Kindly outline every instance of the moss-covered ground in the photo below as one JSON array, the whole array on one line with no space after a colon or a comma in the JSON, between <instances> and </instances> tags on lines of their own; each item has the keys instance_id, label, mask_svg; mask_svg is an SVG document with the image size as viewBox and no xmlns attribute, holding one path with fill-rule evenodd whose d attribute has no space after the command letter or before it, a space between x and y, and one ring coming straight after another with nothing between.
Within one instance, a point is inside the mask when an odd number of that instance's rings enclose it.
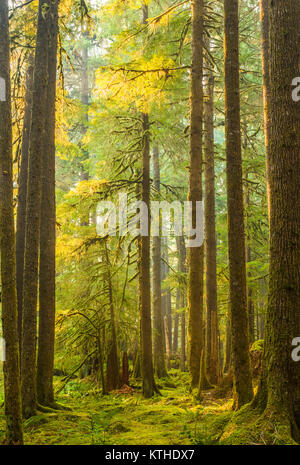
<instances>
[{"instance_id":1,"label":"moss-covered ground","mask_svg":"<svg viewBox=\"0 0 300 465\"><path fill-rule=\"evenodd\" d=\"M159 381L161 396L157 395L149 401L142 398L140 382L132 381L131 386L103 396L96 382L91 378L71 380L60 393L57 399L59 403L72 409L39 414L24 422L24 438L26 444L69 445L106 445L110 444L123 445L142 445L235 444L283 444L290 443L290 439L280 428L270 431L260 427L260 417L247 407L238 412L231 412L232 401L231 397L217 398L213 390L205 392L202 401L198 400L189 390L189 375L172 369L169 378ZM5 432L4 410L2 405L0 412L0 444L3 440ZM62 379L57 377L54 382L57 389L62 386ZM0 390L3 397L3 385Z\"/></svg>"}]
</instances>

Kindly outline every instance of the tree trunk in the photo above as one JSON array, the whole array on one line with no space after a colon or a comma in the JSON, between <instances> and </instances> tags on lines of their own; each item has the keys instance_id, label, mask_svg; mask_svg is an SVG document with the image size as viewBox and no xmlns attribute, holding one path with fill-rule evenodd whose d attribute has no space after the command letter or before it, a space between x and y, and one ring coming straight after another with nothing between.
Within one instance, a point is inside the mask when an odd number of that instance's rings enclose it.
<instances>
[{"instance_id":1,"label":"tree trunk","mask_svg":"<svg viewBox=\"0 0 300 465\"><path fill-rule=\"evenodd\" d=\"M33 95L30 136L26 214L25 251L24 262L23 307L22 352L21 372L22 384L22 394L23 414L25 418L35 415L37 402L36 379L36 350L37 328L37 299L38 277L38 265L40 230L41 194L43 143L45 138L45 134L48 64L48 34L47 21L48 13L46 0L40 0L39 7L37 33L35 57Z\"/></svg>"},{"instance_id":2,"label":"tree trunk","mask_svg":"<svg viewBox=\"0 0 300 465\"><path fill-rule=\"evenodd\" d=\"M172 356L175 360L177 355L178 349L178 336L179 322L179 318L178 309L180 309L181 299L180 293L180 289L177 289L176 294L176 310L174 316L174 329L173 333L172 350Z\"/></svg>"},{"instance_id":3,"label":"tree trunk","mask_svg":"<svg viewBox=\"0 0 300 465\"><path fill-rule=\"evenodd\" d=\"M253 294L251 286L249 284L251 277L251 272L252 271L248 270L247 275L248 280L247 283L247 309L249 325L249 341L251 345L255 339L255 326L254 322L255 320L255 316L254 305L252 295ZM247 264L251 262L251 245L250 226L249 222L250 212L250 197L248 177L248 173L246 171L245 176L246 185L245 189L246 227L246 262ZM243 149L246 154L248 145L247 124L245 121L243 127L244 125Z\"/></svg>"},{"instance_id":4,"label":"tree trunk","mask_svg":"<svg viewBox=\"0 0 300 465\"><path fill-rule=\"evenodd\" d=\"M82 52L81 85L81 93L80 97L83 108L83 123L81 129L82 139L85 135L87 130L88 118L89 92L89 85L88 62L88 45L87 41L89 36L89 32L82 31L82 37L83 43ZM82 152L81 165L80 180L84 181L89 179L89 174L85 165L85 161L89 158L88 152L81 147ZM80 147L82 143L80 142ZM85 222L82 223L85 224Z\"/></svg>"},{"instance_id":5,"label":"tree trunk","mask_svg":"<svg viewBox=\"0 0 300 465\"><path fill-rule=\"evenodd\" d=\"M21 161L18 184L18 195L17 218L16 245L16 268L17 290L18 314L18 329L20 353L21 355L22 341L22 317L23 313L22 309L23 289L24 257L25 243L25 232L26 210L27 183L28 179L28 162L29 144L31 119L32 101L33 81L34 61L34 57L31 53L28 60L28 66L26 78L25 113L24 114L22 138Z\"/></svg>"},{"instance_id":6,"label":"tree trunk","mask_svg":"<svg viewBox=\"0 0 300 465\"><path fill-rule=\"evenodd\" d=\"M264 131L265 139L266 161L267 185L268 213L270 218L270 197L269 174L269 150L270 128L270 87L269 64L269 0L260 0L261 33L262 51L262 61L263 83L263 94L264 116Z\"/></svg>"},{"instance_id":7,"label":"tree trunk","mask_svg":"<svg viewBox=\"0 0 300 465\"><path fill-rule=\"evenodd\" d=\"M245 247L243 199L241 146L239 78L239 29L238 0L224 0L225 26L225 107L226 131L226 155L228 223L229 272L230 276L230 299L232 342L232 357L234 377L234 408L238 409L253 398L249 350L249 334L247 308L246 284Z\"/></svg>"},{"instance_id":8,"label":"tree trunk","mask_svg":"<svg viewBox=\"0 0 300 465\"><path fill-rule=\"evenodd\" d=\"M203 90L202 86L203 66L203 0L192 0L191 8L192 20L192 57L191 80L191 94L190 101L191 105L190 124L190 162L189 185L188 200L192 202L193 225L196 214L196 202L202 201L202 128L203 106ZM189 267L188 270L188 356L189 368L191 376L191 388L199 387L200 362L203 344L203 246L189 247L188 256Z\"/></svg>"},{"instance_id":9,"label":"tree trunk","mask_svg":"<svg viewBox=\"0 0 300 465\"><path fill-rule=\"evenodd\" d=\"M230 314L227 315L226 324L226 330L225 347L225 351L224 364L223 373L225 374L229 372L231 365L231 329L230 318Z\"/></svg>"},{"instance_id":10,"label":"tree trunk","mask_svg":"<svg viewBox=\"0 0 300 465\"><path fill-rule=\"evenodd\" d=\"M141 313L141 340L142 344L141 351L141 363L143 382L143 394L145 398L149 398L153 396L155 389L152 354L151 304L150 285L150 211L150 155L149 118L147 114L143 114L143 150L142 155L143 159L142 194L142 201L148 206L148 235L140 237L140 273L139 277L140 281ZM147 7L143 7L146 18L145 9L147 12Z\"/></svg>"},{"instance_id":11,"label":"tree trunk","mask_svg":"<svg viewBox=\"0 0 300 465\"><path fill-rule=\"evenodd\" d=\"M293 437L299 442L300 410L300 365L291 359L291 344L294 337L300 335L300 313L299 309L300 295L300 197L299 193L300 177L299 163L300 145L300 122L299 103L293 101L291 94L291 82L299 74L300 52L300 37L299 33L300 17L300 5L298 0L287 0L269 3L270 37L270 109L269 172L270 194L270 271L268 305L265 341L265 352L267 395L267 408L265 414L290 426Z\"/></svg>"},{"instance_id":12,"label":"tree trunk","mask_svg":"<svg viewBox=\"0 0 300 465\"><path fill-rule=\"evenodd\" d=\"M185 315L187 311L183 310L180 317L180 370L185 372L186 352L186 320ZM186 273L186 251L184 237L180 235L180 237L176 236L176 242L179 259L178 264L178 269L180 273ZM185 289L181 288L180 291L180 308L184 308L186 306L186 302Z\"/></svg>"},{"instance_id":13,"label":"tree trunk","mask_svg":"<svg viewBox=\"0 0 300 465\"><path fill-rule=\"evenodd\" d=\"M105 244L105 258L107 270L107 281L109 302L110 316L111 337L107 361L107 368L106 387L108 391L114 390L120 388L121 382L120 378L119 363L118 354L117 339L115 323L115 315L113 297L112 282L111 277L109 256L106 241Z\"/></svg>"},{"instance_id":14,"label":"tree trunk","mask_svg":"<svg viewBox=\"0 0 300 465\"><path fill-rule=\"evenodd\" d=\"M200 374L199 381L198 396L201 400L202 394L202 390L207 390L211 388L212 388L212 386L209 381L207 377L206 358L206 351L202 350L201 358L200 363ZM204 326L203 333L203 347L207 346L206 345L206 329Z\"/></svg>"},{"instance_id":15,"label":"tree trunk","mask_svg":"<svg viewBox=\"0 0 300 465\"><path fill-rule=\"evenodd\" d=\"M163 290L163 297L164 309L163 316L167 316L168 334L169 340L168 342L170 350L170 356L172 353L172 314L171 293L168 287ZM162 245L162 254L163 260L162 264L163 268L163 277L162 282L167 278L169 273L168 260L168 239L169 238L165 237L161 239Z\"/></svg>"},{"instance_id":16,"label":"tree trunk","mask_svg":"<svg viewBox=\"0 0 300 465\"><path fill-rule=\"evenodd\" d=\"M214 156L214 74L208 69L212 66L208 57L206 60L207 73L205 77L205 88L206 98L204 104L204 152L205 162L204 166L205 184L205 249L206 271L206 296L207 318L206 351L206 368L209 380L214 384L218 384L218 375L219 371L218 364L218 332L217 309L217 276L215 215L215 179ZM207 48L210 49L209 44L207 40Z\"/></svg>"},{"instance_id":17,"label":"tree trunk","mask_svg":"<svg viewBox=\"0 0 300 465\"><path fill-rule=\"evenodd\" d=\"M125 352L123 353L122 364L122 385L129 385L129 369L128 356L127 352Z\"/></svg>"},{"instance_id":18,"label":"tree trunk","mask_svg":"<svg viewBox=\"0 0 300 465\"><path fill-rule=\"evenodd\" d=\"M97 347L99 362L100 379L101 383L102 391L102 395L107 395L108 393L106 387L104 371L103 354L102 346L103 348L101 334L101 328L98 333L97 343Z\"/></svg>"},{"instance_id":19,"label":"tree trunk","mask_svg":"<svg viewBox=\"0 0 300 465\"><path fill-rule=\"evenodd\" d=\"M153 323L154 329L153 333L154 345L154 369L158 378L166 377L167 373L165 363L164 348L164 344L162 308L161 287L161 236L153 236L152 241L152 261L153 307ZM160 191L160 177L159 154L158 148L155 144L153 151L153 183L154 187L159 194Z\"/></svg>"},{"instance_id":20,"label":"tree trunk","mask_svg":"<svg viewBox=\"0 0 300 465\"><path fill-rule=\"evenodd\" d=\"M49 30L48 63L47 108L45 126L45 133L43 151L41 217L40 242L39 298L39 329L37 367L37 395L39 404L50 405L54 402L53 377L55 332L55 249L56 221L55 188L55 109L56 87L57 49L58 19L58 1L52 1L48 20Z\"/></svg>"},{"instance_id":21,"label":"tree trunk","mask_svg":"<svg viewBox=\"0 0 300 465\"><path fill-rule=\"evenodd\" d=\"M140 283L139 287L140 291L141 315L141 367L143 382L143 394L145 398L149 398L153 396L156 389L154 378L153 362L152 355L152 334L151 313L150 268L150 136L149 115L143 112L142 117L142 191L141 196L142 200L147 206L148 210L147 215L148 233L144 236L140 236L140 270L139 277ZM143 24L146 24L148 16L148 5L142 4Z\"/></svg>"},{"instance_id":22,"label":"tree trunk","mask_svg":"<svg viewBox=\"0 0 300 465\"><path fill-rule=\"evenodd\" d=\"M6 358L4 364L4 387L6 430L6 443L11 444L22 444L23 440L19 367L19 349L17 323L16 267L13 196L13 173L12 140L11 105L10 68L10 57L8 7L8 0L3 0L0 4L0 76L5 82L5 101L0 102L0 224L1 273L2 293L2 321L3 335L6 346Z\"/></svg>"}]
</instances>

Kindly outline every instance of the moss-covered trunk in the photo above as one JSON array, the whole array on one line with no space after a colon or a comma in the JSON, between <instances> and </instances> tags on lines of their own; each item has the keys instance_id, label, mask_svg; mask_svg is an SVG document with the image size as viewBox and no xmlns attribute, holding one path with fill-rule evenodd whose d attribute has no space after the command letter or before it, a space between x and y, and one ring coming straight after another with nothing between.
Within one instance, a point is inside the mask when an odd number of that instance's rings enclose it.
<instances>
[{"instance_id":1,"label":"moss-covered trunk","mask_svg":"<svg viewBox=\"0 0 300 465\"><path fill-rule=\"evenodd\" d=\"M48 17L49 36L48 53L48 76L47 97L46 128L43 149L42 184L41 217L40 244L39 294L39 322L37 368L37 390L38 402L45 405L50 405L54 402L53 379L54 355L55 329L55 255L56 215L55 192L55 108L56 86L57 51L58 17L58 0L51 2L50 13Z\"/></svg>"},{"instance_id":2,"label":"moss-covered trunk","mask_svg":"<svg viewBox=\"0 0 300 465\"><path fill-rule=\"evenodd\" d=\"M293 101L291 93L291 81L299 74L300 52L300 4L298 0L288 0L269 3L270 34L270 108L269 173L270 195L270 271L265 353L267 393L267 412L273 415L289 419L293 436L299 441L300 411L300 365L291 359L291 345L293 338L300 335L300 197L299 193L300 177L300 118L299 103Z\"/></svg>"},{"instance_id":3,"label":"moss-covered trunk","mask_svg":"<svg viewBox=\"0 0 300 465\"><path fill-rule=\"evenodd\" d=\"M242 175L241 139L240 120L240 109L239 54L239 0L224 0L225 26L225 41L224 45L225 63L225 108L226 130L226 158L227 188L228 224L229 269L230 279L230 303L232 339L232 358L234 377L234 408L239 408L252 399L253 393L251 375L249 349L249 334L247 308L246 283L245 248L244 219Z\"/></svg>"},{"instance_id":4,"label":"moss-covered trunk","mask_svg":"<svg viewBox=\"0 0 300 465\"><path fill-rule=\"evenodd\" d=\"M190 120L190 166L188 199L192 204L193 222L196 215L196 202L202 201L202 128L203 106L203 89L202 85L203 69L203 0L193 0L191 4L192 24L192 57L191 80L191 90L190 103L191 107ZM197 387L199 383L200 366L200 362L203 345L203 320L203 245L200 246L190 247L188 251L188 260L189 264L188 275L188 361L191 378L191 384L192 388Z\"/></svg>"},{"instance_id":5,"label":"moss-covered trunk","mask_svg":"<svg viewBox=\"0 0 300 465\"><path fill-rule=\"evenodd\" d=\"M182 310L180 316L180 370L185 372L186 366L185 368L186 362L186 309L185 311L186 303L186 294L184 284L186 284L182 275L182 279L180 291L180 303L179 305ZM186 252L185 241L183 236L176 236L176 243L178 254L178 271L183 274L186 273Z\"/></svg>"},{"instance_id":6,"label":"moss-covered trunk","mask_svg":"<svg viewBox=\"0 0 300 465\"><path fill-rule=\"evenodd\" d=\"M218 364L218 329L217 306L217 269L215 217L215 176L214 153L214 75L210 69L212 65L207 53L205 63L207 69L205 79L204 123L204 154L205 162L204 166L205 186L205 251L206 273L206 307L207 313L206 352L206 368L209 380L214 384L217 384L219 371ZM210 49L209 40L206 45L208 53Z\"/></svg>"},{"instance_id":7,"label":"moss-covered trunk","mask_svg":"<svg viewBox=\"0 0 300 465\"><path fill-rule=\"evenodd\" d=\"M40 231L42 162L43 152L43 144L45 136L46 109L48 74L48 36L47 17L49 11L47 1L40 0L39 5L35 60L32 108L29 149L28 181L27 190L25 242L23 298L22 358L21 365L23 416L27 418L35 414L37 403L36 380L36 351L37 329L37 301L38 279L38 266Z\"/></svg>"},{"instance_id":8,"label":"moss-covered trunk","mask_svg":"<svg viewBox=\"0 0 300 465\"><path fill-rule=\"evenodd\" d=\"M263 88L264 121L265 148L266 152L266 161L267 183L268 212L270 217L270 197L269 174L269 150L270 128L270 113L269 109L270 103L270 87L269 64L269 0L260 0L260 9L261 31L262 55Z\"/></svg>"},{"instance_id":9,"label":"moss-covered trunk","mask_svg":"<svg viewBox=\"0 0 300 465\"><path fill-rule=\"evenodd\" d=\"M25 107L23 123L21 156L21 160L18 183L18 194L17 217L16 244L16 267L17 291L18 313L18 329L20 353L21 353L22 343L22 310L24 261L25 239L26 204L28 173L28 162L29 144L31 117L32 103L33 80L34 60L33 54L29 55L28 62L28 67L26 75L26 84Z\"/></svg>"},{"instance_id":10,"label":"moss-covered trunk","mask_svg":"<svg viewBox=\"0 0 300 465\"><path fill-rule=\"evenodd\" d=\"M4 363L4 385L6 432L6 441L10 444L23 444L23 439L21 405L21 398L19 368L19 349L17 323L16 269L13 194L13 177L12 138L10 70L9 35L8 8L8 0L2 0L0 4L0 76L5 82L5 101L0 101L0 226L1 272L2 296L2 321L3 335L6 346L6 359Z\"/></svg>"},{"instance_id":11,"label":"moss-covered trunk","mask_svg":"<svg viewBox=\"0 0 300 465\"><path fill-rule=\"evenodd\" d=\"M153 310L153 341L154 369L157 376L159 378L167 376L165 361L164 338L164 331L162 311L161 284L161 236L154 236L152 240L152 271L153 304L152 302ZM159 194L160 190L160 176L159 153L157 145L155 145L153 149L152 161L153 173L153 184L155 189Z\"/></svg>"}]
</instances>

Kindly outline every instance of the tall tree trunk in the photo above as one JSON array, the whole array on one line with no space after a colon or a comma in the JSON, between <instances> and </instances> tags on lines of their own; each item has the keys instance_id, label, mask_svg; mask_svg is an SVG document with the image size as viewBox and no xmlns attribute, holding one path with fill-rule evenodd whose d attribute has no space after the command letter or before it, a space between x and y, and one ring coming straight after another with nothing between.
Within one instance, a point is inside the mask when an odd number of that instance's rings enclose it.
<instances>
[{"instance_id":1,"label":"tall tree trunk","mask_svg":"<svg viewBox=\"0 0 300 465\"><path fill-rule=\"evenodd\" d=\"M172 345L172 355L175 360L177 355L178 349L178 342L179 322L179 318L178 309L180 309L181 300L180 293L180 289L177 289L176 294L176 310L174 316L174 327Z\"/></svg>"},{"instance_id":2,"label":"tall tree trunk","mask_svg":"<svg viewBox=\"0 0 300 465\"><path fill-rule=\"evenodd\" d=\"M268 213L270 218L270 197L269 174L269 150L270 128L270 87L269 64L269 0L260 0L261 33L262 51L262 60L263 82L263 94L264 116L264 131L265 139L266 161L267 183Z\"/></svg>"},{"instance_id":3,"label":"tall tree trunk","mask_svg":"<svg viewBox=\"0 0 300 465\"><path fill-rule=\"evenodd\" d=\"M151 313L150 270L150 136L149 115L143 112L142 117L142 129L143 133L142 138L142 201L147 205L148 211L147 219L148 221L148 234L144 236L140 236L140 272L139 276L140 282L141 314L141 340L142 344L141 351L141 363L143 382L143 394L146 399L152 397L156 388L154 380L154 375L152 353L152 334ZM143 24L146 24L148 16L148 6L143 4L142 8L143 18Z\"/></svg>"},{"instance_id":4,"label":"tall tree trunk","mask_svg":"<svg viewBox=\"0 0 300 465\"><path fill-rule=\"evenodd\" d=\"M234 379L234 408L238 409L253 398L249 350L249 338L246 287L245 244L243 199L241 147L239 77L239 23L238 0L224 0L225 26L225 107L226 129L226 155L228 223L229 272L230 276L230 299L232 342L232 356Z\"/></svg>"},{"instance_id":5,"label":"tall tree trunk","mask_svg":"<svg viewBox=\"0 0 300 465\"><path fill-rule=\"evenodd\" d=\"M117 341L117 338L115 320L115 314L113 298L112 282L110 269L111 265L109 259L107 244L105 242L105 258L107 270L107 281L109 302L110 316L111 337L107 361L107 370L106 387L108 391L114 390L120 388L121 383L120 376Z\"/></svg>"},{"instance_id":6,"label":"tall tree trunk","mask_svg":"<svg viewBox=\"0 0 300 465\"><path fill-rule=\"evenodd\" d=\"M38 265L40 230L41 190L43 144L45 137L46 105L47 96L48 66L48 36L47 19L49 10L47 0L40 0L39 7L37 33L35 57L33 95L29 150L28 180L27 191L25 244L24 269L23 298L22 358L21 367L23 416L27 418L35 414L37 403L36 378L36 350L37 328L37 299L38 277Z\"/></svg>"},{"instance_id":7,"label":"tall tree trunk","mask_svg":"<svg viewBox=\"0 0 300 465\"><path fill-rule=\"evenodd\" d=\"M23 284L24 261L25 239L26 204L28 173L28 162L29 144L31 119L32 101L33 81L34 61L34 57L32 53L28 60L28 66L26 78L25 113L24 114L22 138L21 160L18 184L18 195L17 218L16 245L16 268L17 290L18 314L18 329L20 353L21 355L22 341L22 324Z\"/></svg>"},{"instance_id":8,"label":"tall tree trunk","mask_svg":"<svg viewBox=\"0 0 300 465\"><path fill-rule=\"evenodd\" d=\"M164 310L163 315L167 317L168 333L169 340L168 342L170 350L170 354L172 354L172 312L171 293L168 287L163 290L163 296ZM163 271L162 275L163 277L163 282L167 278L169 273L168 260L168 238L164 237L161 241L162 245ZM165 343L166 345L166 340Z\"/></svg>"},{"instance_id":9,"label":"tall tree trunk","mask_svg":"<svg viewBox=\"0 0 300 465\"><path fill-rule=\"evenodd\" d=\"M248 171L245 174L245 191L246 227L246 262L247 264L251 262L251 247L250 224L249 220L250 216L250 197L248 177ZM251 272L252 271L248 270L247 275L247 309L249 325L249 341L251 345L255 339L254 329L255 330L254 326L255 316L254 305L252 295L253 294L251 286L249 284L251 277ZM247 124L248 123L244 122L244 126L243 149L246 154L248 146Z\"/></svg>"},{"instance_id":10,"label":"tall tree trunk","mask_svg":"<svg viewBox=\"0 0 300 465\"><path fill-rule=\"evenodd\" d=\"M152 266L153 274L152 272L153 296L153 322L154 362L154 369L158 379L167 376L167 373L165 363L164 337L163 333L164 329L163 323L161 289L161 236L153 236L152 241ZM156 144L153 149L153 156L152 160L153 170L153 184L157 192L160 193L160 177L159 152Z\"/></svg>"},{"instance_id":11,"label":"tall tree trunk","mask_svg":"<svg viewBox=\"0 0 300 465\"><path fill-rule=\"evenodd\" d=\"M253 294L252 288L248 285L247 288L247 308L249 323L249 342L252 344L255 340L255 312L252 293ZM246 261L247 263L251 262L251 248L249 243L248 242L246 249ZM249 271L248 271L248 277L250 280L251 276L251 272Z\"/></svg>"},{"instance_id":12,"label":"tall tree trunk","mask_svg":"<svg viewBox=\"0 0 300 465\"><path fill-rule=\"evenodd\" d=\"M300 159L300 120L299 103L293 101L291 94L291 82L299 74L300 54L300 4L298 0L283 0L269 3L270 35L270 120L269 161L270 204L270 271L268 305L265 341L266 378L267 386L267 408L265 415L288 425L294 438L299 442L300 395L300 365L291 359L291 344L294 337L300 335L300 267L300 197L299 193L300 177L299 163Z\"/></svg>"},{"instance_id":13,"label":"tall tree trunk","mask_svg":"<svg viewBox=\"0 0 300 465\"><path fill-rule=\"evenodd\" d=\"M191 95L190 100L191 104L190 125L190 162L189 185L188 200L192 202L192 206L193 222L196 216L196 202L202 201L202 128L203 106L203 90L202 86L203 68L203 0L192 0L191 6L192 22L192 57L191 80ZM201 355L203 347L203 244L202 246L190 247L188 253L188 260L189 264L188 273L188 356L189 368L191 376L191 388L197 387L199 383L200 365Z\"/></svg>"},{"instance_id":14,"label":"tall tree trunk","mask_svg":"<svg viewBox=\"0 0 300 465\"><path fill-rule=\"evenodd\" d=\"M169 332L169 328L167 316L165 314L164 319L165 338L166 342L166 353L167 367L169 371L171 367L170 365L171 353L170 341Z\"/></svg>"},{"instance_id":15,"label":"tall tree trunk","mask_svg":"<svg viewBox=\"0 0 300 465\"><path fill-rule=\"evenodd\" d=\"M43 149L41 218L40 241L39 299L39 331L37 365L37 395L39 404L50 405L54 402L53 378L55 331L55 254L56 216L55 193L55 109L56 87L57 49L58 19L58 1L51 1L50 12L48 19L49 34L48 55L48 75L47 98L47 109L45 125L45 133Z\"/></svg>"},{"instance_id":16,"label":"tall tree trunk","mask_svg":"<svg viewBox=\"0 0 300 465\"><path fill-rule=\"evenodd\" d=\"M224 365L223 370L224 374L229 372L231 365L231 329L230 318L230 314L228 313L226 321L226 329L225 346L225 350Z\"/></svg>"},{"instance_id":17,"label":"tall tree trunk","mask_svg":"<svg viewBox=\"0 0 300 465\"><path fill-rule=\"evenodd\" d=\"M0 4L0 69L1 85L5 84L5 101L0 101L0 226L1 272L2 294L2 321L3 335L6 346L6 359L4 363L4 385L6 432L6 443L11 444L23 444L23 439L21 405L21 398L19 368L19 349L17 323L16 267L13 196L13 176L11 108L10 65L8 6L7 0L2 0Z\"/></svg>"},{"instance_id":18,"label":"tall tree trunk","mask_svg":"<svg viewBox=\"0 0 300 465\"><path fill-rule=\"evenodd\" d=\"M201 358L200 363L200 374L199 381L198 394L198 398L202 398L202 390L207 390L211 388L212 388L212 386L209 381L207 377L206 360L206 351L202 350ZM206 345L206 328L204 325L203 334L203 347L207 346Z\"/></svg>"},{"instance_id":19,"label":"tall tree trunk","mask_svg":"<svg viewBox=\"0 0 300 465\"><path fill-rule=\"evenodd\" d=\"M216 255L217 251L216 244L215 215L215 179L214 156L214 77L212 72L209 68L212 66L209 59L206 57L206 66L208 69L205 79L205 90L206 98L204 104L204 152L205 162L204 166L205 184L205 249L206 271L206 296L207 318L206 353L206 368L209 379L213 384L217 384L219 371L218 364L218 330L217 307L217 268ZM207 48L210 49L209 44L207 40Z\"/></svg>"},{"instance_id":20,"label":"tall tree trunk","mask_svg":"<svg viewBox=\"0 0 300 465\"><path fill-rule=\"evenodd\" d=\"M186 314L185 310L182 310L180 318L180 370L185 372L186 352L186 317L185 319ZM186 251L184 237L182 236L176 236L176 242L178 254L179 258L178 267L180 273L186 273ZM184 308L186 305L186 299L185 290L180 289L180 308Z\"/></svg>"},{"instance_id":21,"label":"tall tree trunk","mask_svg":"<svg viewBox=\"0 0 300 465\"><path fill-rule=\"evenodd\" d=\"M142 344L141 351L141 363L143 382L143 394L145 398L149 398L153 396L155 389L152 354L151 304L150 285L150 196L150 152L149 119L148 114L143 114L143 149L142 156L143 160L142 179L142 201L148 206L148 235L140 237L140 276L139 274L140 284L141 312L141 340ZM144 5L144 16L147 17L147 7Z\"/></svg>"},{"instance_id":22,"label":"tall tree trunk","mask_svg":"<svg viewBox=\"0 0 300 465\"><path fill-rule=\"evenodd\" d=\"M87 130L88 116L89 94L89 85L88 62L88 45L87 41L89 36L89 32L82 31L82 39L83 41L82 52L81 85L81 90L80 97L81 103L83 107L83 123L81 129L82 139L85 135ZM89 155L87 151L82 148L82 150L80 180L84 181L89 179L89 174L85 165L85 161L88 159Z\"/></svg>"}]
</instances>

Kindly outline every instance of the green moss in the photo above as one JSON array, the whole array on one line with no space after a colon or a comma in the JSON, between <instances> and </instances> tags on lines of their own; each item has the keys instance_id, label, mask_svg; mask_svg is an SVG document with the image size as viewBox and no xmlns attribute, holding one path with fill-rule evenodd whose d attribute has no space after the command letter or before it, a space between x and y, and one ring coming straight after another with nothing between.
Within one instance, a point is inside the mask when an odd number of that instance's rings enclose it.
<instances>
[{"instance_id":1,"label":"green moss","mask_svg":"<svg viewBox=\"0 0 300 465\"><path fill-rule=\"evenodd\" d=\"M102 396L98 388L92 380L75 380L69 383L69 387L63 390L57 399L59 403L72 408L72 412L60 410L54 413L43 413L24 421L24 435L26 444L57 444L76 445L103 444L146 445L233 444L292 444L288 428L283 422L273 423L267 418L260 417L247 406L236 412L231 411L232 399L217 399L212 391L205 393L201 403L189 392L189 375L172 369L169 378L162 381L161 396L157 395L150 399L144 399L139 391L131 393L113 392L106 396ZM4 438L5 430L3 407L0 411L0 442ZM60 386L60 380L56 379L56 387ZM176 389L168 383L176 385Z\"/></svg>"},{"instance_id":2,"label":"green moss","mask_svg":"<svg viewBox=\"0 0 300 465\"><path fill-rule=\"evenodd\" d=\"M250 350L253 351L263 351L264 340L262 339L260 340L258 340L253 343Z\"/></svg>"}]
</instances>

